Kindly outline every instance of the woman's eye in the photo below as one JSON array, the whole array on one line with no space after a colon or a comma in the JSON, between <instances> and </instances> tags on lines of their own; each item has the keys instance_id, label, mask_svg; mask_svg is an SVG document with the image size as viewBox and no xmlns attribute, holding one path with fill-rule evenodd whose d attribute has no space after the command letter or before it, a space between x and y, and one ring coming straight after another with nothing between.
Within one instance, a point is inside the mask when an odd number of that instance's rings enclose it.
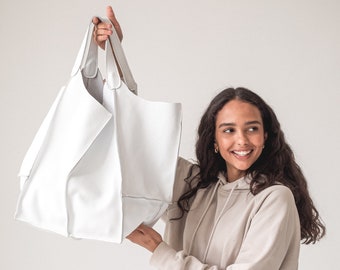
<instances>
[{"instance_id":1,"label":"woman's eye","mask_svg":"<svg viewBox=\"0 0 340 270\"><path fill-rule=\"evenodd\" d=\"M251 127L248 129L250 132L254 132L259 130L259 128L257 127Z\"/></svg>"},{"instance_id":2,"label":"woman's eye","mask_svg":"<svg viewBox=\"0 0 340 270\"><path fill-rule=\"evenodd\" d=\"M228 128L223 131L225 133L231 133L235 130L232 128Z\"/></svg>"}]
</instances>

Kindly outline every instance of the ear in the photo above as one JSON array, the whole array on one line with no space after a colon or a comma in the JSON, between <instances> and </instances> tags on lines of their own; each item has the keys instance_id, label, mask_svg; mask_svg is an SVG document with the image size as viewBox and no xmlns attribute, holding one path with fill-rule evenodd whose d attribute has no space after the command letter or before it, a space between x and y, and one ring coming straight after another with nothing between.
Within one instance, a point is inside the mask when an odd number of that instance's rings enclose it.
<instances>
[{"instance_id":1,"label":"ear","mask_svg":"<svg viewBox=\"0 0 340 270\"><path fill-rule=\"evenodd\" d=\"M215 140L214 145L214 151L216 155L219 151L219 148L217 143Z\"/></svg>"},{"instance_id":2,"label":"ear","mask_svg":"<svg viewBox=\"0 0 340 270\"><path fill-rule=\"evenodd\" d=\"M268 133L266 131L264 134L264 141L266 141L268 136Z\"/></svg>"}]
</instances>

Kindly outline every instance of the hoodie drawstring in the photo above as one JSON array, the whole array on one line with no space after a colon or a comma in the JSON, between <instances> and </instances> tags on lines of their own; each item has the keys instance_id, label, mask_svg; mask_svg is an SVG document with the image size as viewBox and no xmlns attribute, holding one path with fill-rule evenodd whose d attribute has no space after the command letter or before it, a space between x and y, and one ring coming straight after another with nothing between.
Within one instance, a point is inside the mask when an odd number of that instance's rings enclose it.
<instances>
[{"instance_id":1,"label":"hoodie drawstring","mask_svg":"<svg viewBox=\"0 0 340 270\"><path fill-rule=\"evenodd\" d=\"M208 251L210 247L213 236L218 223L222 216L227 206L234 191L238 186L238 184L236 184L231 190L226 201L225 202L222 209L219 214L217 219L215 220L214 225L210 234L210 235L205 252L203 257L204 263L206 260L206 256L207 258Z\"/></svg>"},{"instance_id":2,"label":"hoodie drawstring","mask_svg":"<svg viewBox=\"0 0 340 270\"><path fill-rule=\"evenodd\" d=\"M220 178L219 180L216 184L213 191L208 203L200 219L197 224L193 233L191 241L189 246L188 253L191 254L192 247L194 240L194 239L199 228L212 202L218 188L221 183L221 182Z\"/></svg>"}]
</instances>

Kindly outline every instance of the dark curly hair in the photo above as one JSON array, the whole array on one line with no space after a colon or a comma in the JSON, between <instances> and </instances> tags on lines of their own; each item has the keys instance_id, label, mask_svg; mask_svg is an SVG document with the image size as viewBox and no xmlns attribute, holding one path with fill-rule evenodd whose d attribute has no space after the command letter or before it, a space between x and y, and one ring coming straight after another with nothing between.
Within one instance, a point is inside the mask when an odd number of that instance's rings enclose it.
<instances>
[{"instance_id":1,"label":"dark curly hair","mask_svg":"<svg viewBox=\"0 0 340 270\"><path fill-rule=\"evenodd\" d=\"M232 100L237 99L251 104L257 107L260 111L264 126L264 130L267 134L267 138L265 142L265 147L261 155L251 167L245 172L251 176L250 192L255 195L270 186L280 183L288 187L292 192L294 196L300 220L301 230L301 239L304 244L314 243L322 238L325 234L325 227L313 202L309 194L306 180L299 165L295 161L294 155L290 147L287 143L276 116L272 109L266 103L263 99L253 92L245 88L228 88L219 93L211 102L201 119L198 130L198 138L196 144L196 153L199 170L199 180L197 184L193 185L190 179L197 178L190 175L186 180L189 184L189 191L181 195L179 199L178 204L182 212L182 216L189 211L189 202L199 189L208 187L212 184L217 182L219 172L227 173L226 162L219 154L214 153L215 131L215 126L217 113L222 109L225 104ZM267 177L260 177L264 175Z\"/></svg>"}]
</instances>

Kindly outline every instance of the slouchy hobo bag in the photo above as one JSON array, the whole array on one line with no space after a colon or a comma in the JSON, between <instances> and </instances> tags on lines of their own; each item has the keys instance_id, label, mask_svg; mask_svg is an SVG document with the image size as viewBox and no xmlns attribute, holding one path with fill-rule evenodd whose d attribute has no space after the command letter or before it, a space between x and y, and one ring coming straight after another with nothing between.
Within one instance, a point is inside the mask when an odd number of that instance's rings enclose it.
<instances>
[{"instance_id":1,"label":"slouchy hobo bag","mask_svg":"<svg viewBox=\"0 0 340 270\"><path fill-rule=\"evenodd\" d=\"M118 37L115 31L106 44L106 79L104 83L98 67L98 48L92 37L94 26L92 22L88 28L68 82L60 91L37 133L22 163L20 170L20 191L15 218L40 228L66 236L119 243L141 223L152 225L159 219L171 201L181 132L181 105L177 103L151 102L137 96L137 86L131 73ZM124 80L121 79L117 65L119 65Z\"/></svg>"}]
</instances>

